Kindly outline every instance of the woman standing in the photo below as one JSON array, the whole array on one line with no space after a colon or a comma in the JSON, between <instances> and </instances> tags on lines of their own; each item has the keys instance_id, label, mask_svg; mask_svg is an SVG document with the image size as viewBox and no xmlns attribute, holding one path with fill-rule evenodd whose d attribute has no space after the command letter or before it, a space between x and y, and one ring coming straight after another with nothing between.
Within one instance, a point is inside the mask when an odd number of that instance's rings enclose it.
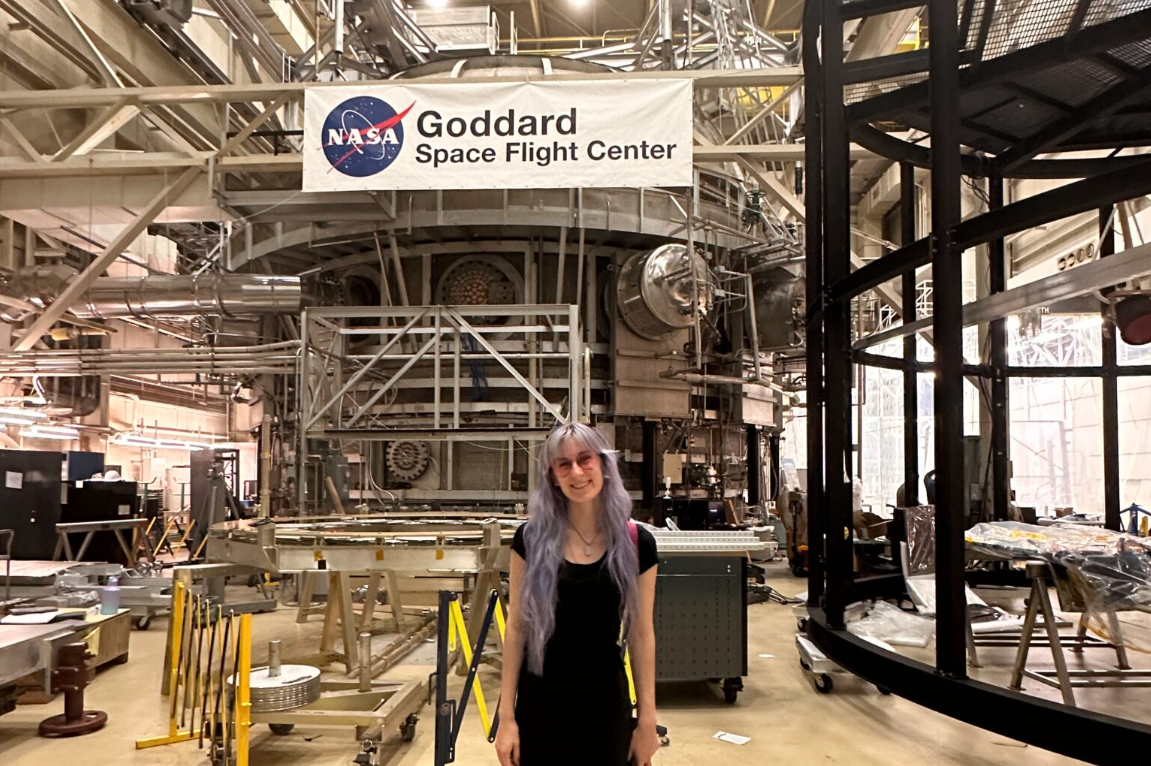
<instances>
[{"instance_id":1,"label":"woman standing","mask_svg":"<svg viewBox=\"0 0 1151 766\"><path fill-rule=\"evenodd\" d=\"M555 429L539 449L540 480L529 507L529 521L516 532L511 560L509 610L504 648L500 726L495 743L501 766L649 766L660 744L656 729L653 619L657 560L655 540L649 532L630 523L631 501L619 476L615 455L599 431L578 422ZM633 719L620 639L621 633L627 638L636 689L638 716Z\"/></svg>"}]
</instances>

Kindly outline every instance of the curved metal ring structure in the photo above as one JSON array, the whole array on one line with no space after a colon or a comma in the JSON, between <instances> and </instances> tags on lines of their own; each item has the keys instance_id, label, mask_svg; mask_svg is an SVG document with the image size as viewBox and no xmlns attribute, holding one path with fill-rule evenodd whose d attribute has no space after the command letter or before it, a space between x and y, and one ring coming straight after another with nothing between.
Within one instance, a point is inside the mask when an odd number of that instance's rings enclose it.
<instances>
[{"instance_id":1,"label":"curved metal ring structure","mask_svg":"<svg viewBox=\"0 0 1151 766\"><path fill-rule=\"evenodd\" d=\"M1145 155L1115 157L1122 148L1151 145L1151 8L1106 6L1098 0L1039 0L1024 7L976 0L929 0L930 50L852 61L819 50L818 40L842 40L844 20L878 15L904 6L901 0L817 0L805 6L807 278L808 502L809 637L831 660L864 679L926 707L1003 735L1093 763L1118 764L1151 746L1151 726L1050 701L967 678L967 626L963 425L963 378L974 374L990 380L991 495L995 520L1006 520L1010 493L1007 388L1010 377L1041 373L1008 365L1005 314L1021 310L1007 293L1004 236L1077 214L1099 210L1101 255L1115 255L1110 206L1151 192L1151 163ZM904 372L906 506L918 505L917 374L924 370L916 355L914 331L930 327L934 331L935 491L936 665L931 666L876 647L844 630L844 608L854 600L895 595L905 587L901 575L856 579L853 569L851 474L855 441L851 431L853 365L879 363ZM851 139L901 164L901 247L853 271L850 260L848 175ZM892 279L901 279L903 356L852 353L851 300ZM1119 529L1118 407L1114 393L1118 377L1131 372L1114 363L1114 328L1103 336L1105 363L1089 373L1102 379L1107 527ZM962 302L962 252L986 243L991 296L974 308ZM990 324L990 363L965 366L961 332L970 315ZM915 231L914 166L931 170L931 231L927 237ZM1005 205L1003 178L1083 179ZM1138 276L1144 254L1137 247L1099 266L1101 288ZM988 212L962 218L962 176L987 178ZM933 315L929 320L915 321L916 268L932 265ZM1112 149L1111 157L1036 159L1043 154ZM919 132L913 141L883 131L894 124ZM1066 377L1068 370L1054 369L1041 374Z\"/></svg>"},{"instance_id":2,"label":"curved metal ring structure","mask_svg":"<svg viewBox=\"0 0 1151 766\"><path fill-rule=\"evenodd\" d=\"M1129 753L1145 752L1151 739L1150 726L1013 692L1002 687L966 678L954 678L938 672L934 667L878 648L873 644L846 631L829 629L823 609L810 606L807 627L809 637L828 657L856 676L922 706L988 730L1093 763L1120 766L1130 763Z\"/></svg>"}]
</instances>

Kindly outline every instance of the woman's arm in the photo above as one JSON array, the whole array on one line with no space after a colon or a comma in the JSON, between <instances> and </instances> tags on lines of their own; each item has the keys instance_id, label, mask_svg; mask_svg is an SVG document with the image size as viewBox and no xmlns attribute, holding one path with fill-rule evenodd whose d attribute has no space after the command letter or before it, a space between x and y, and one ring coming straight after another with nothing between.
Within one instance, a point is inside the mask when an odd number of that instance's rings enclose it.
<instances>
[{"instance_id":1,"label":"woman's arm","mask_svg":"<svg viewBox=\"0 0 1151 766\"><path fill-rule=\"evenodd\" d=\"M524 636L518 610L521 583L525 562L519 554L513 551L511 555L509 578L509 600L507 606L506 628L502 656L501 698L499 705L500 728L497 733L496 748L502 766L519 766L519 738L515 715L515 704L519 678L524 652Z\"/></svg>"},{"instance_id":2,"label":"woman's arm","mask_svg":"<svg viewBox=\"0 0 1151 766\"><path fill-rule=\"evenodd\" d=\"M652 566L637 578L638 614L629 632L629 650L636 692L638 721L632 747L635 756L640 766L646 766L660 745L656 729L657 718L655 702L655 645L654 612L657 566Z\"/></svg>"}]
</instances>

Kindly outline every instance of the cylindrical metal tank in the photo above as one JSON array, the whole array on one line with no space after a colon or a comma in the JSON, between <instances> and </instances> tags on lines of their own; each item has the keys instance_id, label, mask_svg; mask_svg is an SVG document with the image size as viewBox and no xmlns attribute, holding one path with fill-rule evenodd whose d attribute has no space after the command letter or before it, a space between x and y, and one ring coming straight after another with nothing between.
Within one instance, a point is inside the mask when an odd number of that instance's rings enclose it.
<instances>
[{"instance_id":1,"label":"cylindrical metal tank","mask_svg":"<svg viewBox=\"0 0 1151 766\"><path fill-rule=\"evenodd\" d=\"M650 251L632 256L623 266L617 284L617 301L620 312L629 328L642 337L655 340L674 331L688 328L694 324L696 311L706 314L714 299L714 283L703 258L682 244L667 244Z\"/></svg>"}]
</instances>

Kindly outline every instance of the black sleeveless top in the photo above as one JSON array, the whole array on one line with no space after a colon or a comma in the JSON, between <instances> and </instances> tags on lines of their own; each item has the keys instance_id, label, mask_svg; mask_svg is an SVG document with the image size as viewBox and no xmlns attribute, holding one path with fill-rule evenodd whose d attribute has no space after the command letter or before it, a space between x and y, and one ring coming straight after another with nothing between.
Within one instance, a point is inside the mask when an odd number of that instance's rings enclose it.
<instances>
[{"instance_id":1,"label":"black sleeveless top","mask_svg":"<svg viewBox=\"0 0 1151 766\"><path fill-rule=\"evenodd\" d=\"M555 629L546 647L542 677L527 670L526 650L518 684L516 719L520 729L521 766L625 766L633 728L631 706L620 646L620 592L612 579L605 557L589 565L562 561L558 572ZM644 527L638 527L638 574L642 574L658 563L656 540ZM512 549L527 561L529 555L522 526L516 533Z\"/></svg>"},{"instance_id":2,"label":"black sleeveless top","mask_svg":"<svg viewBox=\"0 0 1151 766\"><path fill-rule=\"evenodd\" d=\"M563 560L558 571L555 628L545 653L545 676L552 665L558 670L573 669L593 659L600 660L618 653L618 641L620 634L620 593L611 577L605 555L599 561L588 564L578 564ZM655 538L644 527L638 527L638 574L644 573L658 562ZM524 526L515 533L512 549L527 561L529 553L526 549Z\"/></svg>"}]
</instances>

